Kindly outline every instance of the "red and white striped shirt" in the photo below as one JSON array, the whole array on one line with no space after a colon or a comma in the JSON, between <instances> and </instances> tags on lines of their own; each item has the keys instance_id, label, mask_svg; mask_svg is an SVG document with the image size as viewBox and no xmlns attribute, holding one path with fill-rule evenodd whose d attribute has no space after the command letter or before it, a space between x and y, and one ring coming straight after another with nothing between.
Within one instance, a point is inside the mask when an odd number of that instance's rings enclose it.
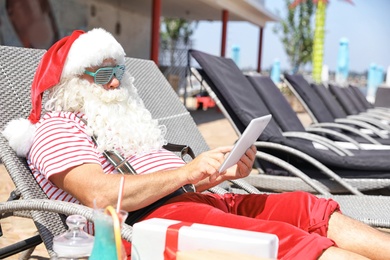
<instances>
[{"instance_id":1,"label":"red and white striped shirt","mask_svg":"<svg viewBox=\"0 0 390 260\"><path fill-rule=\"evenodd\" d=\"M73 196L55 186L49 179L52 175L65 171L70 168L89 163L100 164L105 174L115 174L116 172L113 165L109 163L102 153L98 152L94 143L91 138L86 132L86 126L80 119L85 117L83 113L59 112L51 112L44 115L42 119L37 124L37 128L32 147L27 158L28 164L34 176L39 184L50 199L59 200L81 204ZM146 154L132 156L127 159L138 174L145 174L153 172L174 169L182 166L186 163L173 153L163 149Z\"/></svg>"}]
</instances>

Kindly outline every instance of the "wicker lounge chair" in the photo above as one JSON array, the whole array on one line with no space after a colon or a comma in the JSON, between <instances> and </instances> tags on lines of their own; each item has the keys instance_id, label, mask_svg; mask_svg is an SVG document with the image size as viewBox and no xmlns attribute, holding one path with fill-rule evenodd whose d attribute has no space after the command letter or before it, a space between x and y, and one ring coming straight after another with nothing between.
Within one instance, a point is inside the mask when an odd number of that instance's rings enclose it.
<instances>
[{"instance_id":1,"label":"wicker lounge chair","mask_svg":"<svg viewBox=\"0 0 390 260\"><path fill-rule=\"evenodd\" d=\"M8 202L0 202L0 218L16 216L31 218L34 222L37 228L39 235L27 239L16 244L10 245L4 248L0 248L0 257L1 259L26 250L23 256L26 260L33 251L34 247L43 241L50 257L55 256L52 246L52 240L54 236L61 234L66 231L65 219L66 215L77 214L85 216L88 220L93 221L93 209L83 206L65 202L51 201L41 189L28 168L25 158L18 157L13 150L9 147L8 142L0 132L0 158L17 189L12 193ZM21 117L27 117L31 108L30 101L30 86L37 66L44 51L40 50L28 49L0 46L0 55L2 58L0 62L0 83L3 89L0 94L0 129L2 130L6 123L13 119ZM125 224L122 233L122 237L127 240L131 240L131 227Z\"/></svg>"},{"instance_id":2,"label":"wicker lounge chair","mask_svg":"<svg viewBox=\"0 0 390 260\"><path fill-rule=\"evenodd\" d=\"M15 191L11 194L10 199L16 201L0 202L0 214L2 218L14 215L33 219L40 235L14 245L0 249L0 258L28 249L27 256L32 252L34 246L43 241L50 256L55 256L52 247L52 238L66 231L65 215L80 214L93 221L92 209L87 207L68 203L62 203L49 200L35 180L28 167L25 158L18 157L8 144L1 131L10 120L22 117L27 118L31 108L30 97L30 87L37 66L45 50L0 46L0 54L2 58L0 62L0 83L4 87L0 94L0 160L5 166L16 187ZM153 62L145 60L126 58L127 69L136 79L136 84L140 94L145 100L145 104L151 111L154 117L171 129L167 134L168 141L175 140L171 142L189 145L196 154L209 149L206 143L197 128L192 118L158 68ZM260 192L255 188L242 180L232 181L238 187L246 192L255 193ZM122 233L124 239L131 240L131 227L125 225ZM215 193L225 193L227 189L216 187L209 190ZM225 183L225 188L229 188Z\"/></svg>"}]
</instances>

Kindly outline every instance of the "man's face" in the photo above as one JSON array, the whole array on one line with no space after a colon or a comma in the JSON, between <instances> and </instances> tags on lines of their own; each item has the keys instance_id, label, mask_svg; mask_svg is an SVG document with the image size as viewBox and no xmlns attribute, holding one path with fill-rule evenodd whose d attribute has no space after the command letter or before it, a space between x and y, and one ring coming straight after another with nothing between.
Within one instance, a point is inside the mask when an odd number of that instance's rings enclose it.
<instances>
[{"instance_id":1,"label":"man's face","mask_svg":"<svg viewBox=\"0 0 390 260\"><path fill-rule=\"evenodd\" d=\"M48 110L59 111L80 112L86 115L88 119L88 133L98 136L99 151L116 149L125 155L125 157L133 155L137 153L143 153L158 149L165 143L164 137L166 130L164 126L159 126L157 121L152 119L150 112L146 109L133 84L134 79L125 73L119 82L117 78L113 77L109 83L103 85L95 83L94 76L85 74L81 76L72 78L59 85L53 90L51 100L54 102L48 106ZM106 60L101 66L92 68L87 68L89 72L96 72L99 68L117 65L113 60Z\"/></svg>"},{"instance_id":2,"label":"man's face","mask_svg":"<svg viewBox=\"0 0 390 260\"><path fill-rule=\"evenodd\" d=\"M105 59L101 65L100 66L90 67L86 68L86 71L94 73L99 69L107 67L114 67L117 65L115 60L111 58L109 59ZM106 90L115 89L117 89L119 87L121 82L120 81L114 74L111 79L105 84L100 85ZM91 83L95 83L94 76L84 73L81 77L81 78L85 79L89 82Z\"/></svg>"}]
</instances>

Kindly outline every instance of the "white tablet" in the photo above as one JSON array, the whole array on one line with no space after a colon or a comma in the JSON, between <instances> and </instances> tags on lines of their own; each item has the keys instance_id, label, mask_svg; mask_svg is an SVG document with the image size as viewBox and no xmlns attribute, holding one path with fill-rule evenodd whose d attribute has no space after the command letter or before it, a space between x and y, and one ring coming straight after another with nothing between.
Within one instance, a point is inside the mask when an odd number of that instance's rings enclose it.
<instances>
[{"instance_id":1,"label":"white tablet","mask_svg":"<svg viewBox=\"0 0 390 260\"><path fill-rule=\"evenodd\" d=\"M254 144L260 135L264 130L268 124L271 119L272 115L267 115L257 118L251 120L251 121L232 149L223 163L219 168L219 172L222 172L229 168L237 163L249 147Z\"/></svg>"}]
</instances>

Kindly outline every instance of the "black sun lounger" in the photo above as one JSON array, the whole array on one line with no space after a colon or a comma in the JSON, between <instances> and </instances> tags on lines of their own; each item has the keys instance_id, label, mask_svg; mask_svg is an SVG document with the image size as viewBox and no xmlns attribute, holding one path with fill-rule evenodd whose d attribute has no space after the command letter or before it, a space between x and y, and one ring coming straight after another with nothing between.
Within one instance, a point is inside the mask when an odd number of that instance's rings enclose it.
<instances>
[{"instance_id":1,"label":"black sun lounger","mask_svg":"<svg viewBox=\"0 0 390 260\"><path fill-rule=\"evenodd\" d=\"M264 115L270 112L263 103L259 100L258 95L247 79L232 60L207 54L199 51L191 50L190 53L202 68L207 76L206 80L217 96L222 104L228 112L239 131L243 130L252 118ZM333 151L316 149L310 141L285 138L274 120L272 120L258 140L270 144L277 144L297 150L309 155L333 170L340 176L344 178L374 178L383 179L390 178L390 162L388 162L388 156L373 156L369 158L365 155L345 156L336 155ZM323 177L322 173L310 165L300 158L292 154L286 149L275 149L272 147L259 147L259 149L277 156L291 163L311 176L317 178ZM251 99L255 96L255 100Z\"/></svg>"},{"instance_id":2,"label":"black sun lounger","mask_svg":"<svg viewBox=\"0 0 390 260\"><path fill-rule=\"evenodd\" d=\"M348 87L341 87L335 84L328 84L329 91L333 94L335 98L340 104L346 113L350 118L357 118L356 115L362 116L368 118L373 118L377 119L376 124L386 130L390 131L389 123L390 115L384 111L370 110L367 109L364 104L363 105L357 97L356 99L356 93L352 88Z\"/></svg>"},{"instance_id":3,"label":"black sun lounger","mask_svg":"<svg viewBox=\"0 0 390 260\"><path fill-rule=\"evenodd\" d=\"M284 77L285 81L295 95L301 102L305 109L311 117L314 123L313 127L319 126L323 127L342 128L344 132L346 131L351 132L352 136L359 135L354 137L358 142L380 144L390 144L388 132L378 126L382 126L382 123L373 118L358 116L349 117L342 108L330 92L322 85L310 84L302 75L296 74L295 75L285 74ZM359 134L361 133L368 134L372 138ZM356 128L361 131L356 132Z\"/></svg>"},{"instance_id":4,"label":"black sun lounger","mask_svg":"<svg viewBox=\"0 0 390 260\"><path fill-rule=\"evenodd\" d=\"M305 128L296 114L284 96L276 85L269 77L258 75L247 75L247 77L258 94L271 113L273 114L277 123L285 136L304 138L306 137L313 137L314 142L316 135L309 135L315 133L322 136L316 141L320 142L322 137L327 137L324 141L329 141L337 147L349 149L354 149L351 153L355 154L380 155L389 155L389 150L390 146L361 144L354 139L349 135L331 129L318 127L310 127ZM340 141L336 143L332 141Z\"/></svg>"}]
</instances>

